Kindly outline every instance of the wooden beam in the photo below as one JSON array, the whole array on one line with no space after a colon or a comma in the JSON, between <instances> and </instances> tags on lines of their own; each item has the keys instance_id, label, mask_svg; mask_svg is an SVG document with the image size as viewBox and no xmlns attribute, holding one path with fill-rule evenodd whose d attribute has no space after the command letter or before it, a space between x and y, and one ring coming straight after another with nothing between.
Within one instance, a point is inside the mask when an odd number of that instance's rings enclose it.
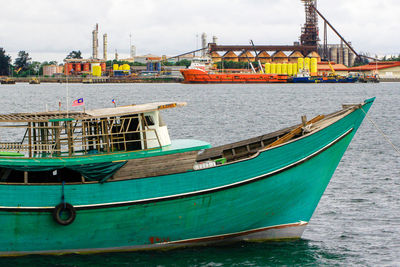
<instances>
[{"instance_id":1,"label":"wooden beam","mask_svg":"<svg viewBox=\"0 0 400 267\"><path fill-rule=\"evenodd\" d=\"M30 121L28 124L28 137L29 153L29 157L32 157L32 124Z\"/></svg>"},{"instance_id":2,"label":"wooden beam","mask_svg":"<svg viewBox=\"0 0 400 267\"><path fill-rule=\"evenodd\" d=\"M68 152L69 156L72 156L73 151L73 147L72 132L72 128L71 130L72 125L70 121L67 121L66 124L67 137L68 147Z\"/></svg>"},{"instance_id":3,"label":"wooden beam","mask_svg":"<svg viewBox=\"0 0 400 267\"><path fill-rule=\"evenodd\" d=\"M282 137L277 140L266 147L267 148L273 147L284 143L290 140L297 135L301 134L302 132L303 125L301 125ZM318 115L318 116L307 122L306 125L319 121L325 117L322 115Z\"/></svg>"}]
</instances>

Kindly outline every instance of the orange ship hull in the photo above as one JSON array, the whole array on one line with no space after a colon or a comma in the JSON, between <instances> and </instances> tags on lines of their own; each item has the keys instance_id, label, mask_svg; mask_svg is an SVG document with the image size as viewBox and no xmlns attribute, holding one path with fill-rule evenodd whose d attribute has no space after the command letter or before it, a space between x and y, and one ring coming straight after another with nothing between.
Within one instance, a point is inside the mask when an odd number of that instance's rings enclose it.
<instances>
[{"instance_id":1,"label":"orange ship hull","mask_svg":"<svg viewBox=\"0 0 400 267\"><path fill-rule=\"evenodd\" d=\"M184 69L180 70L184 78L184 83L286 83L288 79L287 75L272 74L250 73L209 73L205 71L197 69Z\"/></svg>"}]
</instances>

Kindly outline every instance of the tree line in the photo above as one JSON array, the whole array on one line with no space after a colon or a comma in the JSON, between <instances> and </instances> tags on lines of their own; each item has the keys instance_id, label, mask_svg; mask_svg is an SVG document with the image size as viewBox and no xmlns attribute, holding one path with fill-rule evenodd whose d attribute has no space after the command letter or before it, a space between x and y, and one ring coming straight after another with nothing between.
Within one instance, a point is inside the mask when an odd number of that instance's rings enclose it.
<instances>
[{"instance_id":1,"label":"tree line","mask_svg":"<svg viewBox=\"0 0 400 267\"><path fill-rule=\"evenodd\" d=\"M0 47L0 76L8 76L23 77L32 76L43 75L43 67L49 65L58 65L58 61L45 61L43 62L33 61L28 52L24 51L19 51L17 57L12 64L11 56L6 54L6 51ZM146 64L138 62L129 62L121 60L110 60L105 63L109 67L115 64L127 64L131 66L145 66ZM169 62L162 62L162 65L167 66L189 66L191 62L185 59L175 63ZM71 51L66 57L66 59L82 59L82 54L80 50L76 51Z\"/></svg>"},{"instance_id":2,"label":"tree line","mask_svg":"<svg viewBox=\"0 0 400 267\"><path fill-rule=\"evenodd\" d=\"M55 61L43 61L45 62L32 61L32 59L26 51L18 51L18 55L13 64L12 64L11 60L11 56L6 54L6 51L0 47L0 76L10 76L23 77L39 75L43 75L43 67L47 65L55 65L59 64Z\"/></svg>"}]
</instances>

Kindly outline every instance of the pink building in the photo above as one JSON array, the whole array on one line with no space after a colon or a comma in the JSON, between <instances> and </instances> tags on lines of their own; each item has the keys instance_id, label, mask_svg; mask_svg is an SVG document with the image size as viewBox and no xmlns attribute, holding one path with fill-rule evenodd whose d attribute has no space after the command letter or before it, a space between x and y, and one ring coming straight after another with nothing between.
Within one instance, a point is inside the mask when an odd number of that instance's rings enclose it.
<instances>
[{"instance_id":1,"label":"pink building","mask_svg":"<svg viewBox=\"0 0 400 267\"><path fill-rule=\"evenodd\" d=\"M50 76L50 77L56 74L62 74L63 72L63 66L51 65L45 65L47 66L43 66L43 76Z\"/></svg>"}]
</instances>

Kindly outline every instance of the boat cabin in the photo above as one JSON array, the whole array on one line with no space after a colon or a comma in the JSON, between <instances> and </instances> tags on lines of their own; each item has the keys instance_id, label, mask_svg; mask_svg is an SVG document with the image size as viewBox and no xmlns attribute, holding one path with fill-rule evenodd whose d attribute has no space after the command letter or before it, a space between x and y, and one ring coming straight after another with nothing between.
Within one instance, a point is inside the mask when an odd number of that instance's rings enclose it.
<instances>
[{"instance_id":1,"label":"boat cabin","mask_svg":"<svg viewBox=\"0 0 400 267\"><path fill-rule=\"evenodd\" d=\"M23 156L31 158L40 157L58 157L106 153L121 151L130 151L162 147L171 144L167 127L162 119L159 110L179 106L183 106L187 103L164 103L134 105L83 111L75 111L71 112L61 111L33 113L20 113L0 115L0 156Z\"/></svg>"},{"instance_id":2,"label":"boat cabin","mask_svg":"<svg viewBox=\"0 0 400 267\"><path fill-rule=\"evenodd\" d=\"M107 180L111 177L122 177L115 174L133 158L148 157L178 151L171 143L167 127L160 114L160 110L187 105L186 103L170 102L152 103L82 111L58 111L31 113L17 113L0 115L0 183L52 183L56 182L77 183L94 181L98 182ZM145 172L138 172L135 177L150 176ZM132 177L130 171L126 170L127 176ZM193 144L186 144L189 148Z\"/></svg>"}]
</instances>

